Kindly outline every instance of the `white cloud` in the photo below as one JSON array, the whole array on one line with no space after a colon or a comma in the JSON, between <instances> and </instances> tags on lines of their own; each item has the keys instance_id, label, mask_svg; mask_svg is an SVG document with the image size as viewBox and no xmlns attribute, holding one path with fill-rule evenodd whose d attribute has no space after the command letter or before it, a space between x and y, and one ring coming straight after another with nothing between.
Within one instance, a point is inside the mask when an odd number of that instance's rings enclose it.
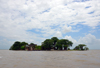
<instances>
[{"instance_id":1,"label":"white cloud","mask_svg":"<svg viewBox=\"0 0 100 68\"><path fill-rule=\"evenodd\" d=\"M69 27L65 25L62 29L63 33L71 32L72 28L70 25Z\"/></svg>"},{"instance_id":2,"label":"white cloud","mask_svg":"<svg viewBox=\"0 0 100 68\"><path fill-rule=\"evenodd\" d=\"M89 47L91 49L99 49L100 47L100 39L97 39L94 35L90 34L85 35L84 37L80 37L80 39L76 40L74 39L70 36L66 36L63 38L68 39L74 43L72 48L73 48L79 44L86 44L88 48Z\"/></svg>"},{"instance_id":3,"label":"white cloud","mask_svg":"<svg viewBox=\"0 0 100 68\"><path fill-rule=\"evenodd\" d=\"M74 39L70 36L67 36L67 34L64 38L64 39L68 39L68 40L73 42L73 44L71 48L72 48L72 49L80 43L76 42L78 41Z\"/></svg>"},{"instance_id":4,"label":"white cloud","mask_svg":"<svg viewBox=\"0 0 100 68\"><path fill-rule=\"evenodd\" d=\"M0 47L3 47L1 48L0 49L9 49L12 44L13 46L13 42L15 41L7 40L6 38L2 38L2 41L0 38L0 45L1 43Z\"/></svg>"},{"instance_id":5,"label":"white cloud","mask_svg":"<svg viewBox=\"0 0 100 68\"><path fill-rule=\"evenodd\" d=\"M63 34L69 32L79 32L79 29L75 29L75 30L71 27L74 25L80 24L89 26L93 28L94 28L99 25L100 25L100 7L100 0L96 0L81 2L73 2L73 0L43 0L45 1L39 0L34 0L33 2L30 0L0 0L0 36L12 40L19 40L23 41L23 40L27 42L32 42L32 41L37 43L38 44L46 38L52 36L63 37ZM38 30L39 30L40 33L30 33L26 31L28 30L33 30L31 29ZM94 11L94 13L93 14L89 14L87 13L91 12ZM87 6L91 6L91 7L86 9ZM52 28L53 27L55 28Z\"/></svg>"},{"instance_id":6,"label":"white cloud","mask_svg":"<svg viewBox=\"0 0 100 68\"><path fill-rule=\"evenodd\" d=\"M86 37L80 38L78 42L82 43L86 43L84 44L88 45L89 48L94 49L99 49L100 47L100 39L95 39L97 38L93 35L89 34L88 35L84 36Z\"/></svg>"},{"instance_id":7,"label":"white cloud","mask_svg":"<svg viewBox=\"0 0 100 68\"><path fill-rule=\"evenodd\" d=\"M53 35L56 37L62 38L60 37L62 37L62 33L59 31L58 31Z\"/></svg>"}]
</instances>

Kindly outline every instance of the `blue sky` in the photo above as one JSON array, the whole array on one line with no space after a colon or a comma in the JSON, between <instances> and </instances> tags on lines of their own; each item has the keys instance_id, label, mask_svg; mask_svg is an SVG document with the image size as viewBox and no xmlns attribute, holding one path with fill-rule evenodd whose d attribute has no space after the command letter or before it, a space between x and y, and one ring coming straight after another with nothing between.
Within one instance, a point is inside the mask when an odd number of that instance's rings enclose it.
<instances>
[{"instance_id":1,"label":"blue sky","mask_svg":"<svg viewBox=\"0 0 100 68\"><path fill-rule=\"evenodd\" d=\"M0 0L0 49L9 49L11 46L15 41L19 41L23 42L24 41L30 43L32 43L31 42L36 44L41 45L41 41L42 42L46 39L53 37L57 37L60 39L68 39L74 43L72 47L70 48L73 48L79 44L85 44L91 49L100 49L100 0Z\"/></svg>"}]
</instances>

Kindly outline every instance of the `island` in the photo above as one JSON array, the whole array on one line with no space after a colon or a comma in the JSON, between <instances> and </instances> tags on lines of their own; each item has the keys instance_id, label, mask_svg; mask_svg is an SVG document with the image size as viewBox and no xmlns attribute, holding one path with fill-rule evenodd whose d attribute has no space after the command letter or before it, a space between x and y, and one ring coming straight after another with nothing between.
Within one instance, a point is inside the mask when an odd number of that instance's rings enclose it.
<instances>
[{"instance_id":1,"label":"island","mask_svg":"<svg viewBox=\"0 0 100 68\"><path fill-rule=\"evenodd\" d=\"M43 40L45 41L40 44L42 45L38 45L33 43L28 44L27 42L20 42L18 41L14 42L14 43L10 48L9 50L20 50L31 51L35 51L48 50L71 50L70 48L73 44L73 42L67 39L58 39L57 37L53 37L50 39ZM73 49L72 50L80 50L84 51L85 50L89 50L89 48L84 44L80 44Z\"/></svg>"}]
</instances>

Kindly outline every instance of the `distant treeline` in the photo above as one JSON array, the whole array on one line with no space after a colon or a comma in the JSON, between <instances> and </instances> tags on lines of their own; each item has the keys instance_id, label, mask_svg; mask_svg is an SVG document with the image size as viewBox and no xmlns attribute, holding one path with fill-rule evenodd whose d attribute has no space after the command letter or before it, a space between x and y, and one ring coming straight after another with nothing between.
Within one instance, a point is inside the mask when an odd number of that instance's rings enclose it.
<instances>
[{"instance_id":1,"label":"distant treeline","mask_svg":"<svg viewBox=\"0 0 100 68\"><path fill-rule=\"evenodd\" d=\"M59 50L70 50L70 48L73 44L73 42L68 40L69 39L59 39L56 37L52 37L51 39L47 39L43 41L45 42L42 42L42 44L38 46L37 45L33 46L34 50L52 50L50 49ZM34 45L34 43L29 44L26 42L21 42L18 41L14 42L14 43L10 48L10 50L25 50L26 45ZM73 49L75 50L88 50L89 48L85 46L87 45L84 44L80 44Z\"/></svg>"}]
</instances>

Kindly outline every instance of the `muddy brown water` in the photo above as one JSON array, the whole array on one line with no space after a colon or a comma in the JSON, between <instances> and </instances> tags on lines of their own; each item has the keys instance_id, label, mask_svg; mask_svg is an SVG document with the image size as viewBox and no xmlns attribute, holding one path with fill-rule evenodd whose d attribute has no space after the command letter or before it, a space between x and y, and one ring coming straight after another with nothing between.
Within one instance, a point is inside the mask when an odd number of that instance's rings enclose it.
<instances>
[{"instance_id":1,"label":"muddy brown water","mask_svg":"<svg viewBox=\"0 0 100 68\"><path fill-rule=\"evenodd\" d=\"M100 50L96 50L82 51L16 51L4 50L0 50L0 68L100 68Z\"/></svg>"}]
</instances>

